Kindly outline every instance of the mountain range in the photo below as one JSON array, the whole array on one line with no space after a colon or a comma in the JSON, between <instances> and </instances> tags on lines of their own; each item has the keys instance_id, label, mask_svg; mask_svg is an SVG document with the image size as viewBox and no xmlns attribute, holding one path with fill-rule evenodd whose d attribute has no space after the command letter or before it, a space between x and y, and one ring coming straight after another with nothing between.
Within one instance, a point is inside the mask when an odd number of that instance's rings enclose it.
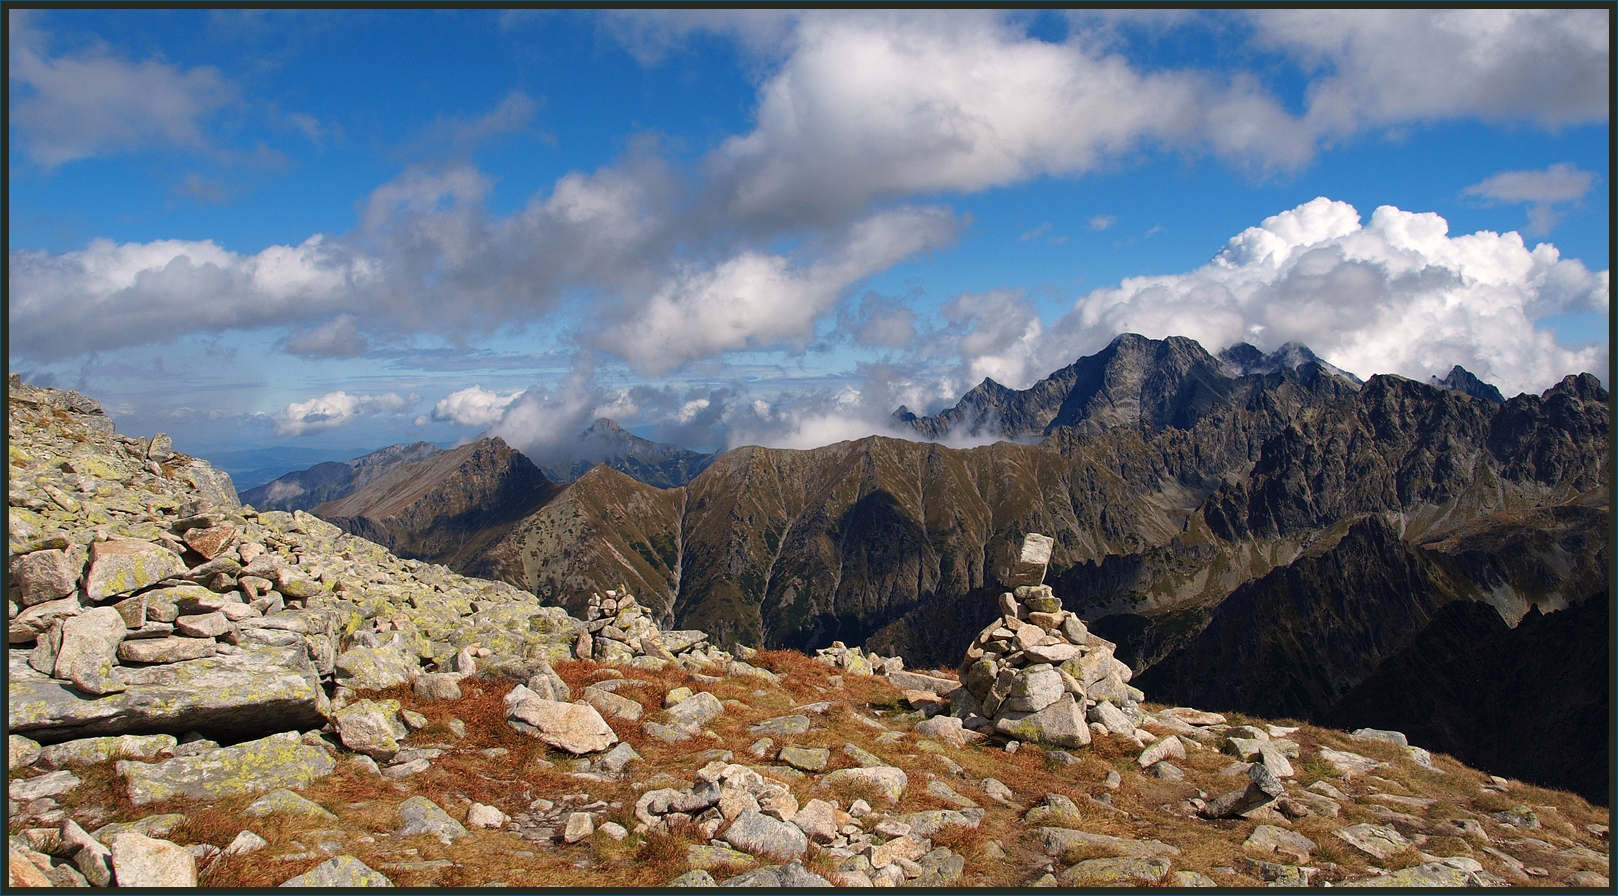
<instances>
[{"instance_id":1,"label":"mountain range","mask_svg":"<svg viewBox=\"0 0 1618 896\"><path fill-rule=\"evenodd\" d=\"M376 481L316 513L402 552L516 585L580 615L591 592L624 584L664 623L707 631L718 643L817 648L839 639L930 666L955 663L971 636L991 620L1023 534L1037 531L1055 539L1049 578L1058 598L1117 646L1150 698L1348 725L1341 713L1429 705L1433 720L1466 718L1468 693L1436 676L1415 674L1423 657L1487 658L1495 668L1535 668L1554 628L1609 592L1609 395L1594 376L1570 376L1542 394L1495 401L1496 391L1459 369L1437 385L1381 374L1360 382L1295 345L1267 354L1243 345L1212 355L1191 339L1124 336L1023 391L986 381L936 415L894 414L924 438L994 435L1006 440L969 449L877 436L804 451L744 446L712 458L685 484L663 489L602 465L559 487L497 440L474 443L455 469L429 458L394 470L410 491ZM1607 679L1580 672L1562 684L1569 700L1591 708L1566 735L1604 741ZM1586 793L1554 751L1526 751L1522 775ZM1476 731L1455 723L1427 738L1429 745L1474 762ZM1590 651L1606 641L1606 632L1578 626ZM499 497L505 481L529 483L520 499ZM1472 635L1445 639L1459 625Z\"/></svg>"}]
</instances>

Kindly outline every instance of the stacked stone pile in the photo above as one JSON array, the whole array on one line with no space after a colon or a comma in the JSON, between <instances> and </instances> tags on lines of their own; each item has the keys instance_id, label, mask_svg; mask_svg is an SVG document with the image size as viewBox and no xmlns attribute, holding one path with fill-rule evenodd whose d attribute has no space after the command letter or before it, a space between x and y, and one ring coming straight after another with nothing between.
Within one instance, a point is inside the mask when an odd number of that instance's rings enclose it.
<instances>
[{"instance_id":1,"label":"stacked stone pile","mask_svg":"<svg viewBox=\"0 0 1618 896\"><path fill-rule=\"evenodd\" d=\"M573 654L579 658L656 669L675 663L688 668L728 664L734 660L733 655L709 645L707 633L697 630L662 631L656 621L621 584L618 589L592 593L587 607L584 630L574 639Z\"/></svg>"},{"instance_id":2,"label":"stacked stone pile","mask_svg":"<svg viewBox=\"0 0 1618 896\"><path fill-rule=\"evenodd\" d=\"M1026 537L1008 584L1013 588L1000 596L1001 617L983 629L968 648L960 675L962 687L950 694L951 712L967 729L996 732L1007 737L1065 747L1088 745L1093 735L1134 737L1143 694L1127 685L1132 670L1113 657L1114 644L1090 633L1079 617L1062 608L1060 600L1042 583L1051 552L1052 540L1032 533Z\"/></svg>"},{"instance_id":3,"label":"stacked stone pile","mask_svg":"<svg viewBox=\"0 0 1618 896\"><path fill-rule=\"evenodd\" d=\"M904 663L901 657L884 657L876 653L863 650L859 647L849 647L841 641L834 641L826 648L817 649L815 656L817 660L852 675L867 676L875 674L886 675L904 670Z\"/></svg>"}]
</instances>

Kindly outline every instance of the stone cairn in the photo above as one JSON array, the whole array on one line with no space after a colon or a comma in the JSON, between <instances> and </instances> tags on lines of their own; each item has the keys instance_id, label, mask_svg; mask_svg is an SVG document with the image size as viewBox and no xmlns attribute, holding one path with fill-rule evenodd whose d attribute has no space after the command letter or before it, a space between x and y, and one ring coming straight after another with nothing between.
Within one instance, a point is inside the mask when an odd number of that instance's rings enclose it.
<instances>
[{"instance_id":1,"label":"stone cairn","mask_svg":"<svg viewBox=\"0 0 1618 896\"><path fill-rule=\"evenodd\" d=\"M962 688L950 693L951 713L966 729L1065 747L1088 745L1093 735L1132 736L1145 694L1127 685L1132 673L1128 666L1114 658L1114 644L1090 633L1079 617L1064 609L1049 587L1042 584L1054 542L1047 536L1028 534L1007 584L1013 589L1000 595L1001 617L984 628L969 646L961 671Z\"/></svg>"},{"instance_id":2,"label":"stone cairn","mask_svg":"<svg viewBox=\"0 0 1618 896\"><path fill-rule=\"evenodd\" d=\"M711 645L705 632L698 630L662 631L655 620L637 601L626 586L620 584L618 589L592 593L586 609L585 628L574 640L574 657L606 663L656 669L675 663L687 668L728 664L734 660L730 654Z\"/></svg>"}]
</instances>

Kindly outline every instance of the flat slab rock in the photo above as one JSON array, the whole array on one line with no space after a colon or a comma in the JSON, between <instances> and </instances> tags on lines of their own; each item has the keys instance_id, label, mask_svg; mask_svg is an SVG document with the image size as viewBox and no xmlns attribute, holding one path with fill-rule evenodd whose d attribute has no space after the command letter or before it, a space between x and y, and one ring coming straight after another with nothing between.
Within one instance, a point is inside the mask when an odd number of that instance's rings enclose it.
<instances>
[{"instance_id":1,"label":"flat slab rock","mask_svg":"<svg viewBox=\"0 0 1618 896\"><path fill-rule=\"evenodd\" d=\"M10 663L8 715L11 730L41 742L55 742L92 736L134 733L183 733L189 731L227 731L236 735L310 729L324 725L329 702L302 647L247 647L236 653L138 669L120 669L127 687L123 692L89 699L64 682L46 677L17 662L15 650Z\"/></svg>"},{"instance_id":2,"label":"flat slab rock","mask_svg":"<svg viewBox=\"0 0 1618 896\"><path fill-rule=\"evenodd\" d=\"M250 794L281 788L302 788L331 773L336 761L322 748L304 744L295 732L283 733L229 747L216 748L194 755L177 757L158 763L119 760L115 765L116 772L126 780L130 801L137 805L177 797L204 799Z\"/></svg>"}]
</instances>

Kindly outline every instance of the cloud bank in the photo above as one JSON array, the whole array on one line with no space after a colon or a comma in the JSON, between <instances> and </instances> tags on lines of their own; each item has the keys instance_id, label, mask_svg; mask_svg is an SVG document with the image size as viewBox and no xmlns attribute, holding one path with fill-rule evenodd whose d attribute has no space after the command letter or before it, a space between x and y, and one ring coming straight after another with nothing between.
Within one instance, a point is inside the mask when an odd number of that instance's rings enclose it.
<instances>
[{"instance_id":1,"label":"cloud bank","mask_svg":"<svg viewBox=\"0 0 1618 896\"><path fill-rule=\"evenodd\" d=\"M405 411L419 403L422 398L418 395L401 396L393 392L377 395L350 395L343 391L336 391L305 401L291 403L271 416L277 436L301 436L329 430L348 425L366 417Z\"/></svg>"}]
</instances>

